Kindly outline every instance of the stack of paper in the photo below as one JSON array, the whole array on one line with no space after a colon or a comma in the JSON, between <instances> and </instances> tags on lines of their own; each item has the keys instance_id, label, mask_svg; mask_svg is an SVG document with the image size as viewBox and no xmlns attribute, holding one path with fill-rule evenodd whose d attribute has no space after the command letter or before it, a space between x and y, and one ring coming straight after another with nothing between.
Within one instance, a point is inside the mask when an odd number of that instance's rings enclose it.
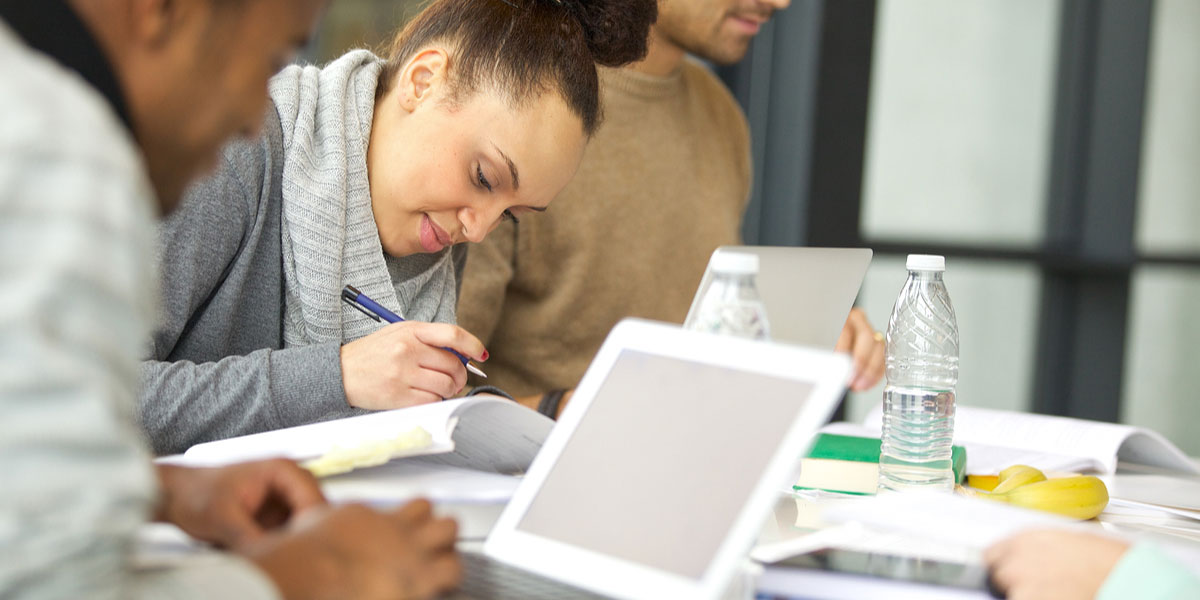
<instances>
[{"instance_id":1,"label":"stack of paper","mask_svg":"<svg viewBox=\"0 0 1200 600\"><path fill-rule=\"evenodd\" d=\"M350 473L325 478L321 481L323 490L330 502L339 503L358 502L381 506L398 505L420 496L435 502L475 502L479 503L508 502L521 480L517 477L469 469L431 464L419 461L394 461L383 465L356 470Z\"/></svg>"},{"instance_id":2,"label":"stack of paper","mask_svg":"<svg viewBox=\"0 0 1200 600\"><path fill-rule=\"evenodd\" d=\"M1175 473L1200 476L1200 467L1175 446L1158 433L1141 427L1045 415L962 406L956 408L954 443L967 448L967 474L992 475L1013 464L1026 464L1047 472L1083 472L1114 473L1118 462L1148 466ZM880 435L883 409L876 407L861 424L834 424L822 431L853 435Z\"/></svg>"}]
</instances>

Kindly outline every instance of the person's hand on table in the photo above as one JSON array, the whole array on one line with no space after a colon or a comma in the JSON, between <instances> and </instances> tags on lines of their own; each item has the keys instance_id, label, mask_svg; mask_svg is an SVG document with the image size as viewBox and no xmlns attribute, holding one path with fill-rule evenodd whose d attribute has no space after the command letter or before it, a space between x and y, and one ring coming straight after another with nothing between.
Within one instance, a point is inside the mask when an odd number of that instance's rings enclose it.
<instances>
[{"instance_id":1,"label":"person's hand on table","mask_svg":"<svg viewBox=\"0 0 1200 600\"><path fill-rule=\"evenodd\" d=\"M854 374L849 387L855 391L864 391L876 385L884 375L885 361L885 349L884 336L871 325L862 309L856 307L851 309L834 350L851 354L854 366Z\"/></svg>"},{"instance_id":2,"label":"person's hand on table","mask_svg":"<svg viewBox=\"0 0 1200 600\"><path fill-rule=\"evenodd\" d=\"M305 513L287 531L271 534L247 548L244 553L274 581L284 597L290 600L326 598L352 598L357 600L430 599L456 587L462 576L462 564L454 548L458 525L451 519L434 517L429 502L418 500L393 511L382 512L360 505L348 505Z\"/></svg>"},{"instance_id":3,"label":"person's hand on table","mask_svg":"<svg viewBox=\"0 0 1200 600\"><path fill-rule=\"evenodd\" d=\"M467 383L467 370L461 361L445 348L451 348L468 358L482 362L488 357L482 342L464 329L451 324L408 321L390 324L378 331L342 346L340 357L344 389L350 406L375 410L399 408L434 402L456 396Z\"/></svg>"},{"instance_id":4,"label":"person's hand on table","mask_svg":"<svg viewBox=\"0 0 1200 600\"><path fill-rule=\"evenodd\" d=\"M269 531L284 526L295 514L327 504L315 478L290 460L277 459L244 463L220 468L194 468L166 465L156 466L162 492L155 516L156 520L172 523L193 537L222 546L237 547L257 539Z\"/></svg>"},{"instance_id":5,"label":"person's hand on table","mask_svg":"<svg viewBox=\"0 0 1200 600\"><path fill-rule=\"evenodd\" d=\"M1100 535L1058 530L1036 530L1022 533L995 544L985 551L984 559L990 571L993 584L1011 600L1054 600L1091 599L1096 595L1110 572L1129 547L1125 542Z\"/></svg>"}]
</instances>

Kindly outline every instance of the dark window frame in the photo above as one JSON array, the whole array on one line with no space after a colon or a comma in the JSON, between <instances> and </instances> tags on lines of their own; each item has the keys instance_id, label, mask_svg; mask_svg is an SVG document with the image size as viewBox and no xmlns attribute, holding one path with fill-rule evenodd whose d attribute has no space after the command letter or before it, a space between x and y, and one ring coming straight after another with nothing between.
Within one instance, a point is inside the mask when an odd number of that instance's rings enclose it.
<instances>
[{"instance_id":1,"label":"dark window frame","mask_svg":"<svg viewBox=\"0 0 1200 600\"><path fill-rule=\"evenodd\" d=\"M865 237L861 233L862 185L877 0L801 0L780 15L742 63L717 70L747 111L755 141L756 187L743 232L748 243L873 248L878 256L901 256L914 252L940 253L948 257L1029 265L1038 270L1042 281L1030 409L1036 412L1119 422L1133 272L1143 266L1200 267L1200 254L1137 252L1134 240L1149 54L1153 20L1154 0L1062 0L1044 241L1027 249L985 244L929 243L920 240ZM813 55L786 58L780 40L791 39L790 51L805 50ZM776 115L790 109L799 116L781 128Z\"/></svg>"}]
</instances>

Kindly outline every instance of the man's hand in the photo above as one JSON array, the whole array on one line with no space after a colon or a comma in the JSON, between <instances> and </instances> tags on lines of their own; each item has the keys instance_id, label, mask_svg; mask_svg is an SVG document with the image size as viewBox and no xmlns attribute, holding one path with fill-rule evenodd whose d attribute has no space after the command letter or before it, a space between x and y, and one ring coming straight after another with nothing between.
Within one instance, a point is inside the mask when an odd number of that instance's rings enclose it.
<instances>
[{"instance_id":1,"label":"man's hand","mask_svg":"<svg viewBox=\"0 0 1200 600\"><path fill-rule=\"evenodd\" d=\"M392 512L379 512L361 505L346 505L335 509L314 511L302 516L290 530L266 537L246 549L245 554L268 574L286 599L347 598L362 600L424 599L433 597L456 587L462 576L462 565L454 549L458 527L452 519L434 518L428 501L418 500Z\"/></svg>"},{"instance_id":2,"label":"man's hand","mask_svg":"<svg viewBox=\"0 0 1200 600\"><path fill-rule=\"evenodd\" d=\"M166 465L156 466L161 485L162 495L155 520L173 523L193 537L219 545L235 548L260 538L267 531L281 527L295 514L326 503L315 478L291 461L279 459L245 463L219 468L190 468Z\"/></svg>"},{"instance_id":3,"label":"man's hand","mask_svg":"<svg viewBox=\"0 0 1200 600\"><path fill-rule=\"evenodd\" d=\"M376 332L344 345L341 349L341 362L343 383L348 403L352 406L369 409L392 409L434 402L456 395L466 385L467 369L447 348L453 348L464 356L481 362L487 359L486 350L478 339L462 328L450 324L407 321L391 324Z\"/></svg>"},{"instance_id":4,"label":"man's hand","mask_svg":"<svg viewBox=\"0 0 1200 600\"><path fill-rule=\"evenodd\" d=\"M851 309L835 348L835 351L848 352L853 359L854 371L849 387L855 391L864 391L876 385L883 376L885 365L885 345L883 335L873 328L860 308L855 307Z\"/></svg>"},{"instance_id":5,"label":"man's hand","mask_svg":"<svg viewBox=\"0 0 1200 600\"><path fill-rule=\"evenodd\" d=\"M985 551L984 558L991 572L992 580L1000 591L1005 592L1009 600L1054 600L1091 599L1096 595L1109 573L1128 548L1128 544L1119 540L1099 535L1065 531L1043 530L1022 533L993 545Z\"/></svg>"}]
</instances>

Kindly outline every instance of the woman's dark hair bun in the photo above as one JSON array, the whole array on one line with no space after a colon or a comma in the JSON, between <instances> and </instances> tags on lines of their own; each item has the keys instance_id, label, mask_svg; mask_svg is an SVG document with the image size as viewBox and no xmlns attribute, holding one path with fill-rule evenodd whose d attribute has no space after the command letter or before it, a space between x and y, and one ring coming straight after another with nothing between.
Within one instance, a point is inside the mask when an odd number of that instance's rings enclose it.
<instances>
[{"instance_id":1,"label":"woman's dark hair bun","mask_svg":"<svg viewBox=\"0 0 1200 600\"><path fill-rule=\"evenodd\" d=\"M460 98L487 85L505 92L513 101L522 102L550 91L556 91L581 120L586 135L593 134L601 119L597 65L617 67L643 59L647 54L649 29L657 17L657 0L433 0L395 38L376 91L378 98L387 92L404 62L428 44L441 43L452 46L452 98Z\"/></svg>"},{"instance_id":2,"label":"woman's dark hair bun","mask_svg":"<svg viewBox=\"0 0 1200 600\"><path fill-rule=\"evenodd\" d=\"M640 60L646 56L648 44L649 29L657 17L657 0L542 0L564 6L579 22L584 33L588 47L596 63L607 66L615 67Z\"/></svg>"}]
</instances>

